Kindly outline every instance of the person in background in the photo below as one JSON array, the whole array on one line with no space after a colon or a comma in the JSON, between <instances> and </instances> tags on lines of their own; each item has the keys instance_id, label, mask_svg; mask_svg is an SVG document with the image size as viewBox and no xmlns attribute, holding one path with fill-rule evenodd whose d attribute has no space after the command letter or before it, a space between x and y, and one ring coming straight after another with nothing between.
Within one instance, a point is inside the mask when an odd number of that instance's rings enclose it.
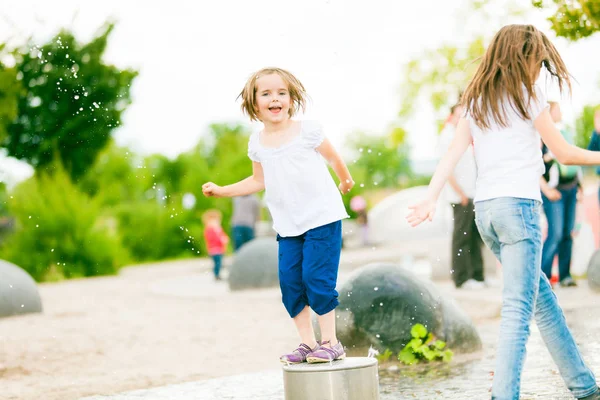
<instances>
[{"instance_id":1,"label":"person in background","mask_svg":"<svg viewBox=\"0 0 600 400\"><path fill-rule=\"evenodd\" d=\"M543 245L541 269L550 281L551 279L554 260L558 254L559 270L559 286L568 287L577 286L570 273L573 242L573 231L575 227L576 211L578 192L581 188L582 169L578 166L560 164L544 143L542 149L545 171L540 180L544 212L548 223L548 233ZM573 134L562 125L562 114L559 103L554 101L549 101L550 107L550 114L562 135L568 143L573 144L574 140Z\"/></svg>"},{"instance_id":2,"label":"person in background","mask_svg":"<svg viewBox=\"0 0 600 400\"><path fill-rule=\"evenodd\" d=\"M220 273L223 258L229 239L222 228L221 223L222 216L220 211L215 209L209 209L203 214L202 218L204 226L204 236L208 253L212 257L214 264L213 271L215 280L221 280Z\"/></svg>"},{"instance_id":3,"label":"person in background","mask_svg":"<svg viewBox=\"0 0 600 400\"><path fill-rule=\"evenodd\" d=\"M236 251L246 243L255 238L255 227L260 215L260 202L258 197L255 193L233 198L233 213L231 221L232 229L232 235L234 251Z\"/></svg>"},{"instance_id":4,"label":"person in background","mask_svg":"<svg viewBox=\"0 0 600 400\"><path fill-rule=\"evenodd\" d=\"M350 207L356 214L356 221L360 230L361 246L369 246L368 218L367 203L363 196L357 195L352 198L350 202Z\"/></svg>"},{"instance_id":5,"label":"person in background","mask_svg":"<svg viewBox=\"0 0 600 400\"><path fill-rule=\"evenodd\" d=\"M445 188L444 197L451 205L453 209L453 229L451 250L452 254L452 278L456 288L475 289L484 287L484 271L482 253L483 242L476 226L473 200L475 193L475 186L477 175L477 168L473 152L473 147L470 145L457 164L453 172L448 179L448 184ZM458 104L451 107L449 116L440 135L439 145L438 149L440 158L446 153L455 135L456 127L465 108Z\"/></svg>"}]
</instances>

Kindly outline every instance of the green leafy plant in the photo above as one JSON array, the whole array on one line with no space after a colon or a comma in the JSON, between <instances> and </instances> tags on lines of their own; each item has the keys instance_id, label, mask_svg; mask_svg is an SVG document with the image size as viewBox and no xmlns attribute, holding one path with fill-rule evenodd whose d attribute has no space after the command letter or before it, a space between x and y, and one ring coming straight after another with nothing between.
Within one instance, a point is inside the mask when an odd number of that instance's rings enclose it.
<instances>
[{"instance_id":1,"label":"green leafy plant","mask_svg":"<svg viewBox=\"0 0 600 400\"><path fill-rule=\"evenodd\" d=\"M377 354L376 357L379 363L384 363L388 361L393 354L393 352L388 348L381 354Z\"/></svg>"},{"instance_id":2,"label":"green leafy plant","mask_svg":"<svg viewBox=\"0 0 600 400\"><path fill-rule=\"evenodd\" d=\"M435 339L434 335L426 330L428 329L423 325L418 323L413 326L411 330L412 339L400 352L398 355L398 360L405 364L410 365L423 361L433 361L440 360L444 362L449 362L453 356L453 352L446 348L446 343L443 341Z\"/></svg>"}]
</instances>

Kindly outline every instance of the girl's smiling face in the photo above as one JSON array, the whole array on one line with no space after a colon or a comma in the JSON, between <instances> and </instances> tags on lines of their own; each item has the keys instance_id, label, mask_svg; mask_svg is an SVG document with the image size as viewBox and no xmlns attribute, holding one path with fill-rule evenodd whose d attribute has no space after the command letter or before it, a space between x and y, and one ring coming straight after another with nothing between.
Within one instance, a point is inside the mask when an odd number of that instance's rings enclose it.
<instances>
[{"instance_id":1,"label":"girl's smiling face","mask_svg":"<svg viewBox=\"0 0 600 400\"><path fill-rule=\"evenodd\" d=\"M256 81L256 104L259 117L263 123L279 123L289 119L291 103L291 99L288 86L278 73L274 73L259 77Z\"/></svg>"}]
</instances>

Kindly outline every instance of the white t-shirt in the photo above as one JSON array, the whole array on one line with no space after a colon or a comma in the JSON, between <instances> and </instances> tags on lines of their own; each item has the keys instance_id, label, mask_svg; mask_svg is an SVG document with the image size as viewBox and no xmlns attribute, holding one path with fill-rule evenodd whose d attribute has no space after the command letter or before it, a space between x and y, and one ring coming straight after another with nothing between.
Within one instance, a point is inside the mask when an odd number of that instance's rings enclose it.
<instances>
[{"instance_id":1,"label":"white t-shirt","mask_svg":"<svg viewBox=\"0 0 600 400\"><path fill-rule=\"evenodd\" d=\"M473 151L473 146L470 145L458 162L453 172L454 177L466 196L472 200L475 195L477 172L477 168ZM438 151L440 158L446 153L455 135L456 127L451 124L446 124L440 135L438 147ZM450 203L457 204L461 202L461 198L457 192L448 184L446 184L443 193L444 198Z\"/></svg>"},{"instance_id":2,"label":"white t-shirt","mask_svg":"<svg viewBox=\"0 0 600 400\"><path fill-rule=\"evenodd\" d=\"M540 178L545 170L542 158L540 137L534 126L533 122L547 106L546 97L539 87L535 85L537 101L531 99L529 106L529 114L532 120L523 120L507 103L506 107L508 127L500 127L492 120L490 121L491 129L484 131L478 128L467 112L466 116L470 123L470 129L474 143L474 152L478 171L476 189L475 202L502 197L510 197L541 200L540 187Z\"/></svg>"},{"instance_id":3,"label":"white t-shirt","mask_svg":"<svg viewBox=\"0 0 600 400\"><path fill-rule=\"evenodd\" d=\"M265 188L265 200L273 220L273 228L282 237L298 236L311 229L349 217L344 206L340 192L330 173L324 160L316 149L325 139L321 127L313 121L301 121L300 131L299 135L287 143L277 148L263 147L260 142L259 132L255 132L251 135L248 146L248 155L251 160L261 163L264 172Z\"/></svg>"}]
</instances>

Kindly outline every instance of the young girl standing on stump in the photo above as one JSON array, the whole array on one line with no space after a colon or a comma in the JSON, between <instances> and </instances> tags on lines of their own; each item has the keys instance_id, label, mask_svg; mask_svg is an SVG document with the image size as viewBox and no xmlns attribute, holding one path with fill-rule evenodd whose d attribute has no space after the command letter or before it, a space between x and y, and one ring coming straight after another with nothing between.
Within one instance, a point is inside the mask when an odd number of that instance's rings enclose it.
<instances>
[{"instance_id":1,"label":"young girl standing on stump","mask_svg":"<svg viewBox=\"0 0 600 400\"><path fill-rule=\"evenodd\" d=\"M296 325L301 341L299 347L280 358L283 363L324 362L345 358L345 350L336 337L335 309L339 303L336 286L341 247L341 220L348 217L340 193L348 193L354 184L347 167L318 124L314 122L291 120L292 116L305 107L306 92L299 80L290 73L280 68L264 68L250 77L241 93L243 111L253 120L261 120L263 129L251 135L248 146L248 155L253 163L253 175L241 181L223 187L210 182L203 185L203 192L206 196L225 197L241 196L266 190L265 200L273 220L279 246L279 278L284 306ZM317 314L323 342L316 342L310 315L311 308ZM337 188L323 159L332 167L340 182Z\"/></svg>"}]
</instances>

